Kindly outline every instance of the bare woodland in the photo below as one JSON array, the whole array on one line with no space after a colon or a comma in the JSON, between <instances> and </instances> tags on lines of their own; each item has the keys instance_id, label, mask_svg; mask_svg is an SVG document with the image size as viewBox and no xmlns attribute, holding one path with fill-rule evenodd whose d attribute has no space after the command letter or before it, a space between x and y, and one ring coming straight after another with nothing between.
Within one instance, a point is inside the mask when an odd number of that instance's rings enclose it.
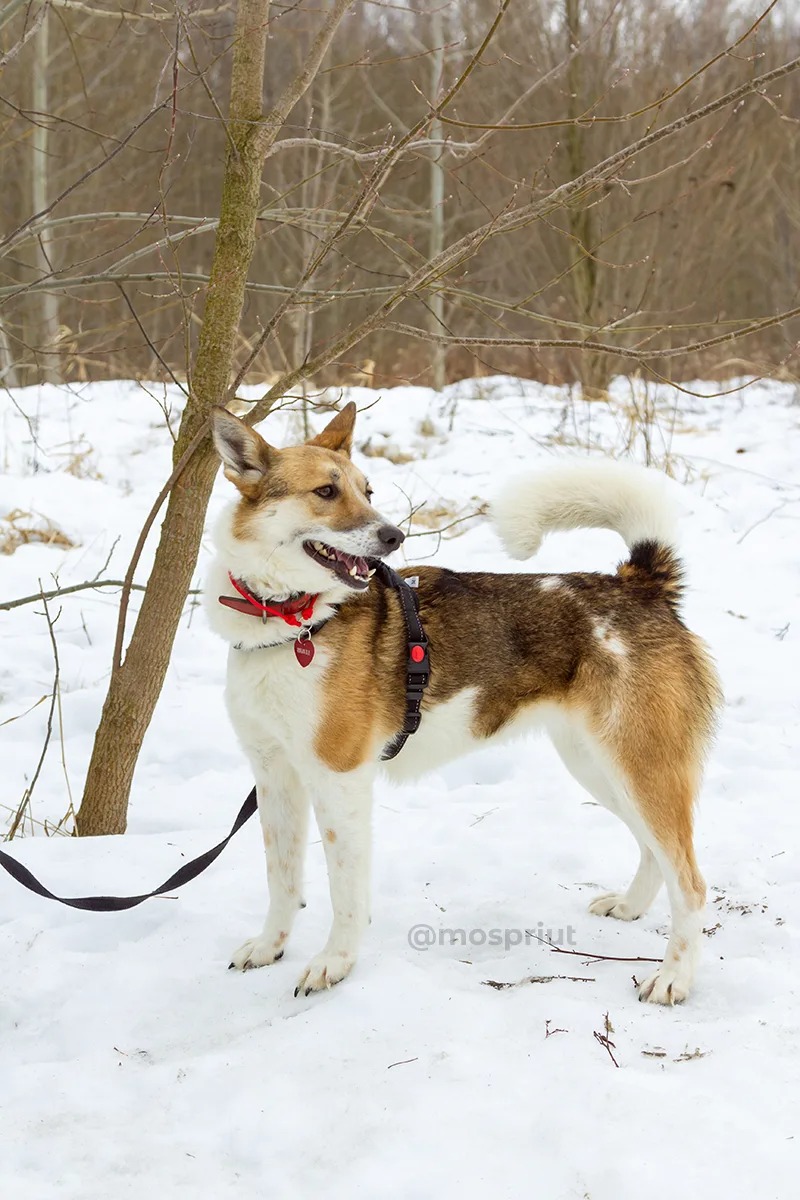
<instances>
[{"instance_id":1,"label":"bare woodland","mask_svg":"<svg viewBox=\"0 0 800 1200\"><path fill-rule=\"evenodd\" d=\"M690 5L662 0L423 0L421 5L343 0L241 0L225 5L10 0L0 12L0 152L3 177L0 300L0 378L5 386L121 377L172 380L188 394L175 445L174 466L141 539L167 506L152 574L127 644L126 613L137 557L127 572L109 689L77 822L80 833L122 832L136 759L156 703L197 554L216 466L206 426L210 406L233 401L242 382L265 384L247 419L254 423L292 386L355 381L385 386L408 381L438 386L465 375L510 372L554 383L575 382L599 397L614 373L647 372L660 379L798 372L800 255L800 18L792 1Z\"/></svg>"}]
</instances>

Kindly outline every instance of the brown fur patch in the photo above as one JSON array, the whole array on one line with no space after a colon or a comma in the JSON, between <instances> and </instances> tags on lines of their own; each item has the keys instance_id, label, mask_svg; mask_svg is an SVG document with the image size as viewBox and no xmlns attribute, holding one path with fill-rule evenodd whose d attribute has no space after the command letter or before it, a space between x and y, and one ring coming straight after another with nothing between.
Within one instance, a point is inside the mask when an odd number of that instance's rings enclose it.
<instances>
[{"instance_id":1,"label":"brown fur patch","mask_svg":"<svg viewBox=\"0 0 800 1200\"><path fill-rule=\"evenodd\" d=\"M494 735L521 710L546 700L578 713L624 777L643 816L674 865L688 903L701 907L706 891L692 852L693 805L720 698L717 675L705 648L676 615L671 582L665 579L662 591L646 566L624 564L616 575L575 573L563 576L563 588L540 587L547 576L459 573L428 567L405 569L419 576L418 599L421 619L429 640L431 679L423 704L423 713L470 687L476 692L473 734L479 738ZM349 601L317 637L332 653L326 677L324 713L315 738L315 752L335 771L350 771L375 756L402 726L405 705L405 631L396 594L375 581L368 592ZM613 638L625 649L621 655L608 651Z\"/></svg>"}]
</instances>

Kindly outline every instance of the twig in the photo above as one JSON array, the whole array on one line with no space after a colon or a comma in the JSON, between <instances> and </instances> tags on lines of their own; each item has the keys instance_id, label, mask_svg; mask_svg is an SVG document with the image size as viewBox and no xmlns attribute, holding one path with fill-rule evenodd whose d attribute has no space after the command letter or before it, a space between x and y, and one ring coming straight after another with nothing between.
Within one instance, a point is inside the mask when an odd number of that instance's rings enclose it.
<instances>
[{"instance_id":1,"label":"twig","mask_svg":"<svg viewBox=\"0 0 800 1200\"><path fill-rule=\"evenodd\" d=\"M148 513L139 535L123 582L112 663L112 670L118 670L122 664L122 653L126 618L131 590L134 588L133 577L151 528L163 504L169 495L175 483L189 464L195 452L209 434L210 420L206 419L176 464L155 500Z\"/></svg>"},{"instance_id":2,"label":"twig","mask_svg":"<svg viewBox=\"0 0 800 1200\"><path fill-rule=\"evenodd\" d=\"M47 695L44 695L26 710L24 712L0 722L0 728L21 719L30 713L48 698Z\"/></svg>"},{"instance_id":3,"label":"twig","mask_svg":"<svg viewBox=\"0 0 800 1200\"><path fill-rule=\"evenodd\" d=\"M25 790L19 806L16 811L9 830L4 840L12 840L23 822L29 809L32 795L42 769L52 734L53 718L57 701L60 673L58 656L53 627L61 612L60 608L54 622L50 617L47 600L41 587L40 581L40 598L43 602L54 655L55 674L47 720L45 737L37 765L30 783Z\"/></svg>"},{"instance_id":4,"label":"twig","mask_svg":"<svg viewBox=\"0 0 800 1200\"><path fill-rule=\"evenodd\" d=\"M42 593L45 615L52 648L55 667L54 690L58 712L59 738L61 754L61 761L69 802L67 810L57 824L57 829L64 825L71 816L74 820L75 815L74 802L66 762L60 686L60 664L57 643L55 636L54 624L51 620L47 600ZM47 833L47 823L45 819L45 830Z\"/></svg>"},{"instance_id":5,"label":"twig","mask_svg":"<svg viewBox=\"0 0 800 1200\"><path fill-rule=\"evenodd\" d=\"M610 1040L610 1035L614 1031L607 1012L604 1015L604 1032L593 1031L593 1037L597 1040L599 1044L605 1048L615 1067L618 1069L620 1065L614 1055L613 1050L616 1049L615 1043Z\"/></svg>"},{"instance_id":6,"label":"twig","mask_svg":"<svg viewBox=\"0 0 800 1200\"><path fill-rule=\"evenodd\" d=\"M82 591L106 587L125 587L125 580L94 580L51 590L47 592L41 592L9 601L0 602L0 611L6 611L44 599L49 600ZM145 592L146 585L132 583L129 585L131 590ZM202 593L202 589L189 590L188 595L198 595Z\"/></svg>"},{"instance_id":7,"label":"twig","mask_svg":"<svg viewBox=\"0 0 800 1200\"><path fill-rule=\"evenodd\" d=\"M552 951L557 953L571 955L587 959L598 961L633 962L646 962L658 964L663 960L645 957L629 957L611 956L564 948L556 945L531 930L526 930L526 933L545 945Z\"/></svg>"},{"instance_id":8,"label":"twig","mask_svg":"<svg viewBox=\"0 0 800 1200\"><path fill-rule=\"evenodd\" d=\"M501 990L513 988L535 983L540 984L550 983L557 980L562 980L578 982L597 982L594 977L579 977L560 975L539 976L535 975L515 981L504 981L486 980L482 981L482 986L488 986L496 990Z\"/></svg>"},{"instance_id":9,"label":"twig","mask_svg":"<svg viewBox=\"0 0 800 1200\"><path fill-rule=\"evenodd\" d=\"M785 499L771 509L767 514L760 518L744 531L744 532L737 540L737 545L740 545L751 532L759 526L767 521L774 515L781 510L792 501L788 499Z\"/></svg>"}]
</instances>

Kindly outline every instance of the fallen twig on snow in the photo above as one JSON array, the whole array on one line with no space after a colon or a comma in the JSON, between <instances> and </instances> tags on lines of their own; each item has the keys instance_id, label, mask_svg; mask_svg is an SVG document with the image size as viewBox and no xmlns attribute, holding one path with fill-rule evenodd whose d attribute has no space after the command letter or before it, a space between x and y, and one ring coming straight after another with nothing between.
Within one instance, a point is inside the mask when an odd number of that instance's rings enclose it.
<instances>
[{"instance_id":1,"label":"fallen twig on snow","mask_svg":"<svg viewBox=\"0 0 800 1200\"><path fill-rule=\"evenodd\" d=\"M610 1040L610 1036L614 1031L613 1025L611 1024L608 1012L604 1013L604 1032L597 1031L593 1031L593 1037L605 1048L615 1067L619 1068L620 1065L614 1055L613 1050L616 1049L615 1043Z\"/></svg>"},{"instance_id":2,"label":"fallen twig on snow","mask_svg":"<svg viewBox=\"0 0 800 1200\"><path fill-rule=\"evenodd\" d=\"M660 958L611 956L560 947L540 936L531 930L526 930L526 934L530 935L556 953L565 954L580 957L584 959L598 961L631 962L647 962L659 964L662 960Z\"/></svg>"},{"instance_id":3,"label":"fallen twig on snow","mask_svg":"<svg viewBox=\"0 0 800 1200\"><path fill-rule=\"evenodd\" d=\"M531 976L515 981L504 981L486 980L482 981L482 985L491 987L497 990L513 988L536 983L544 984L552 982L556 980L563 980L579 982L595 982L596 980L592 977L578 977L562 975L550 975L548 976Z\"/></svg>"}]
</instances>

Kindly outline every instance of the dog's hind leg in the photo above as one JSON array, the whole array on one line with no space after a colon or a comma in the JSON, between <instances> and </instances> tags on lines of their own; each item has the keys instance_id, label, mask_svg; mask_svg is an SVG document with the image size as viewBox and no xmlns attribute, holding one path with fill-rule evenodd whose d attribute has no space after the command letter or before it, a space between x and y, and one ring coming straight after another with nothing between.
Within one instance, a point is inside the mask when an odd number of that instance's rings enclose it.
<instances>
[{"instance_id":1,"label":"dog's hind leg","mask_svg":"<svg viewBox=\"0 0 800 1200\"><path fill-rule=\"evenodd\" d=\"M307 839L309 800L294 770L282 751L277 750L255 764L259 810L266 856L269 896L268 914L261 934L245 942L234 954L230 966L244 970L274 963L283 956L285 945L302 902L303 869Z\"/></svg>"},{"instance_id":2,"label":"dog's hind leg","mask_svg":"<svg viewBox=\"0 0 800 1200\"><path fill-rule=\"evenodd\" d=\"M371 853L371 821L372 795L375 767L369 763L347 773L329 770L315 763L304 781L309 787L326 858L333 915L333 920L326 946L309 964L299 980L294 994L311 992L329 988L347 976L355 963L363 934L369 922Z\"/></svg>"},{"instance_id":3,"label":"dog's hind leg","mask_svg":"<svg viewBox=\"0 0 800 1200\"><path fill-rule=\"evenodd\" d=\"M671 930L662 964L640 987L639 1000L672 1005L686 1000L692 984L702 941L702 925L706 896L706 888L694 856L692 821L695 789L691 781L693 772L664 772L664 778L657 783L645 772L639 772L634 767L631 771L632 795L636 810L636 819L641 821L641 836L646 838L665 880L671 906Z\"/></svg>"},{"instance_id":4,"label":"dog's hind leg","mask_svg":"<svg viewBox=\"0 0 800 1200\"><path fill-rule=\"evenodd\" d=\"M560 715L547 721L547 728L553 744L568 771L582 787L600 803L623 820L639 844L640 862L633 880L625 893L605 893L593 899L589 905L589 911L595 915L608 916L627 921L638 919L649 909L662 885L663 877L656 858L647 843L639 835L627 816L628 806L624 790L602 763L598 754L593 752L590 738L570 719Z\"/></svg>"},{"instance_id":5,"label":"dog's hind leg","mask_svg":"<svg viewBox=\"0 0 800 1200\"><path fill-rule=\"evenodd\" d=\"M640 721L620 722L617 736L602 743L588 733L576 735L580 753L571 760L570 771L583 759L583 786L594 780L593 794L622 818L635 835L643 851L638 873L622 902L632 907L651 901L657 891L660 875L665 880L670 901L672 925L662 965L640 986L639 999L669 1005L685 1001L692 984L700 948L706 889L695 860L693 844L693 806L699 775L696 750L678 731L678 726L649 724L639 706ZM593 901L601 910L605 902Z\"/></svg>"}]
</instances>

